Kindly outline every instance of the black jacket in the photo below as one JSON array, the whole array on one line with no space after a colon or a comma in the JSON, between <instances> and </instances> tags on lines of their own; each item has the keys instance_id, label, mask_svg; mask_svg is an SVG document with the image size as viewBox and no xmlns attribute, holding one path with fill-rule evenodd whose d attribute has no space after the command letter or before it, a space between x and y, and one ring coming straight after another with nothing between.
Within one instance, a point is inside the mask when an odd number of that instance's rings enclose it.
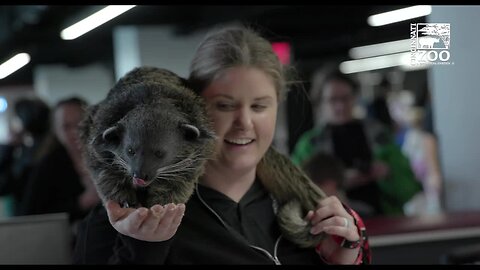
<instances>
[{"instance_id":1,"label":"black jacket","mask_svg":"<svg viewBox=\"0 0 480 270\"><path fill-rule=\"evenodd\" d=\"M70 221L73 222L84 218L88 212L81 209L78 200L84 189L79 175L76 171L73 163L66 149L61 145L57 145L47 156L43 158L33 170L25 190L25 196L22 207L22 214L27 215L53 213L65 212L69 214Z\"/></svg>"},{"instance_id":2,"label":"black jacket","mask_svg":"<svg viewBox=\"0 0 480 270\"><path fill-rule=\"evenodd\" d=\"M256 182L238 204L234 202L228 202L228 198L221 193L199 185L186 206L185 215L174 237L167 241L161 242L147 242L134 239L120 234L109 224L105 209L100 205L92 211L80 226L78 239L74 254L74 264L104 264L108 263L147 264L271 264L279 263L284 264L324 264L313 248L305 249L300 248L281 236L274 214L273 200L257 180ZM235 212L239 213L236 218Z\"/></svg>"},{"instance_id":3,"label":"black jacket","mask_svg":"<svg viewBox=\"0 0 480 270\"><path fill-rule=\"evenodd\" d=\"M36 163L36 159L35 157L39 147L39 143L36 143L32 146L27 146L23 145L19 146L5 145L0 145L0 196L4 196L11 195L13 199L13 203L12 214L16 216L23 214L21 204L25 197L25 193L31 173Z\"/></svg>"}]
</instances>

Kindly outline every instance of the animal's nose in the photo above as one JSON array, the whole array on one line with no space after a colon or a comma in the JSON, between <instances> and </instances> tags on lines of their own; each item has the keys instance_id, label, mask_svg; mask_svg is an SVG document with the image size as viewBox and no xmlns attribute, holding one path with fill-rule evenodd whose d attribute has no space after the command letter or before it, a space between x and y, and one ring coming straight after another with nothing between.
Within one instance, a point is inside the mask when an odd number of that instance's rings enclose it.
<instances>
[{"instance_id":1,"label":"animal's nose","mask_svg":"<svg viewBox=\"0 0 480 270\"><path fill-rule=\"evenodd\" d=\"M141 180L147 181L148 179L148 175L146 174L144 174L140 172L134 172L134 173L133 177L136 178L143 179Z\"/></svg>"}]
</instances>

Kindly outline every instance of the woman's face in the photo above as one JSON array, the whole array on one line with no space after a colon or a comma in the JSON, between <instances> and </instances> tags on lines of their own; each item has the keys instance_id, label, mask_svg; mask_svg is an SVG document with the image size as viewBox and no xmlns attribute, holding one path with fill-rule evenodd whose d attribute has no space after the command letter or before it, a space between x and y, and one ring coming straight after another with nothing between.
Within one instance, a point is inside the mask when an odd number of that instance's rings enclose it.
<instances>
[{"instance_id":1,"label":"woman's face","mask_svg":"<svg viewBox=\"0 0 480 270\"><path fill-rule=\"evenodd\" d=\"M73 104L65 104L55 110L54 116L54 128L56 135L61 143L67 148L73 150L79 149L79 133L78 128L84 114L83 109L79 105Z\"/></svg>"},{"instance_id":2,"label":"woman's face","mask_svg":"<svg viewBox=\"0 0 480 270\"><path fill-rule=\"evenodd\" d=\"M325 115L325 119L328 123L335 124L343 124L353 119L353 115L354 99L353 90L349 84L343 81L337 80L327 82L323 90L323 94L322 98L323 102L323 112Z\"/></svg>"},{"instance_id":3,"label":"woman's face","mask_svg":"<svg viewBox=\"0 0 480 270\"><path fill-rule=\"evenodd\" d=\"M211 165L224 167L234 170L247 170L254 169L272 142L275 128L278 104L276 91L272 79L264 72L255 68L235 67L228 70L206 87L202 94L206 101L208 111L213 120L217 137L216 146L216 156Z\"/></svg>"},{"instance_id":4,"label":"woman's face","mask_svg":"<svg viewBox=\"0 0 480 270\"><path fill-rule=\"evenodd\" d=\"M24 126L22 121L21 118L16 115L14 115L10 123L11 126L10 127L13 133L16 134L22 134L25 130L24 131Z\"/></svg>"},{"instance_id":5,"label":"woman's face","mask_svg":"<svg viewBox=\"0 0 480 270\"><path fill-rule=\"evenodd\" d=\"M396 123L398 125L402 127L407 127L412 124L411 113L414 103L414 97L411 93L406 90L402 90L401 92L397 93L393 99L389 103L389 111L392 118Z\"/></svg>"}]
</instances>

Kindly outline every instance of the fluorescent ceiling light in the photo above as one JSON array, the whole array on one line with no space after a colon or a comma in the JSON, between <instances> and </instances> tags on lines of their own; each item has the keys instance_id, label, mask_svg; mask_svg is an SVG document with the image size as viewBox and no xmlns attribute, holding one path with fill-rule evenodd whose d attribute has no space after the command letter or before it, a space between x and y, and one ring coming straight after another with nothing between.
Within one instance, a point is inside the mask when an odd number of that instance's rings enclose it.
<instances>
[{"instance_id":1,"label":"fluorescent ceiling light","mask_svg":"<svg viewBox=\"0 0 480 270\"><path fill-rule=\"evenodd\" d=\"M410 71L421 70L430 68L431 65L427 64L418 64L416 65L401 65L400 68L403 71Z\"/></svg>"},{"instance_id":2,"label":"fluorescent ceiling light","mask_svg":"<svg viewBox=\"0 0 480 270\"><path fill-rule=\"evenodd\" d=\"M346 74L386 68L395 66L410 65L410 52L403 52L405 53L400 53L361 59L342 62L339 67L341 72Z\"/></svg>"},{"instance_id":3,"label":"fluorescent ceiling light","mask_svg":"<svg viewBox=\"0 0 480 270\"><path fill-rule=\"evenodd\" d=\"M97 27L118 16L136 6L137 5L110 5L84 19L61 31L61 38L65 40L72 40L88 32Z\"/></svg>"},{"instance_id":4,"label":"fluorescent ceiling light","mask_svg":"<svg viewBox=\"0 0 480 270\"><path fill-rule=\"evenodd\" d=\"M406 40L401 40L382 43L357 47L350 49L349 54L351 58L356 59L364 58L382 55L402 52L410 50L411 44L411 39L404 39Z\"/></svg>"},{"instance_id":5,"label":"fluorescent ceiling light","mask_svg":"<svg viewBox=\"0 0 480 270\"><path fill-rule=\"evenodd\" d=\"M13 57L2 64L0 66L0 79L2 79L8 76L24 66L30 62L30 55L26 53L19 53Z\"/></svg>"},{"instance_id":6,"label":"fluorescent ceiling light","mask_svg":"<svg viewBox=\"0 0 480 270\"><path fill-rule=\"evenodd\" d=\"M429 5L418 5L413 7L404 8L388 12L378 14L374 15L368 17L367 21L370 26L380 26L402 21L429 15L433 8Z\"/></svg>"}]
</instances>

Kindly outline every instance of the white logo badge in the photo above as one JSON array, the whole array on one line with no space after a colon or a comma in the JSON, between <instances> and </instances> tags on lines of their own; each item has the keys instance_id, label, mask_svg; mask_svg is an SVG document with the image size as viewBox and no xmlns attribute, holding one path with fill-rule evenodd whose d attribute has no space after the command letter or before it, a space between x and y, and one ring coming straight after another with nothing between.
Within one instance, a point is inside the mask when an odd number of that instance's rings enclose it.
<instances>
[{"instance_id":1,"label":"white logo badge","mask_svg":"<svg viewBox=\"0 0 480 270\"><path fill-rule=\"evenodd\" d=\"M411 24L410 31L411 46L410 50L411 54L411 65L424 65L428 64L441 65L448 65L455 64L449 60L451 60L450 47L450 23L418 23L414 24Z\"/></svg>"}]
</instances>

